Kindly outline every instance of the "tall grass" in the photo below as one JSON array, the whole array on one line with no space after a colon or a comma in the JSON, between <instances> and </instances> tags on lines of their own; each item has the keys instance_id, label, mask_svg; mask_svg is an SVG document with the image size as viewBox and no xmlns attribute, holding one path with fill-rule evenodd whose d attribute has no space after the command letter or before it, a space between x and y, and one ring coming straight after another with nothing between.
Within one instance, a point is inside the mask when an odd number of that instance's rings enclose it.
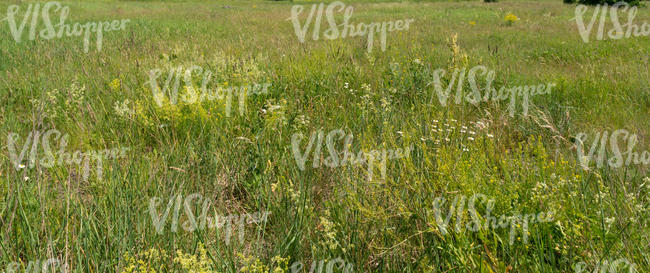
<instances>
[{"instance_id":1,"label":"tall grass","mask_svg":"<svg viewBox=\"0 0 650 273\"><path fill-rule=\"evenodd\" d=\"M354 22L375 22L411 18L417 19L408 31L389 33L387 50L366 53L365 37L299 42L288 19L292 2L248 1L69 1L71 22L131 19L125 31L105 33L102 51L84 54L82 38L68 38L15 42L5 21L0 22L0 135L3 150L0 166L0 272L9 263L57 258L67 263L71 272L120 272L139 268L184 272L205 265L217 272L281 270L300 260L308 271L312 261L342 258L358 272L572 272L576 263L626 258L637 264L638 273L649 270L648 188L647 165L585 171L578 165L572 139L577 133L624 128L641 136L637 151L649 150L648 37L582 43L575 26L573 8L559 1L441 2L355 3ZM197 65L215 70L222 61L229 72L220 81L241 85L251 78L237 74L246 61L261 71L254 77L273 83L268 95L248 97L243 115L237 108L226 118L224 101L217 100L198 104L157 107L147 82L149 69ZM505 102L440 106L430 84L434 69L483 65L496 71L496 84L510 86L556 82L557 86L550 95L535 96L528 116L509 116ZM55 128L70 135L67 150L96 150L119 146L132 148L125 159L104 161L102 178L92 175L84 182L79 168L65 167L15 169L7 151L7 136L11 131L21 135L20 147L29 131ZM441 233L432 217L434 198L481 193L495 200L496 215L555 211L555 222L532 225L528 242L508 243L508 229ZM351 151L414 146L411 157L389 162L385 180L376 175L369 181L365 166L326 167L299 169L291 151L291 135L339 129L354 135ZM225 243L222 230L185 231L156 233L148 210L151 197L163 199L159 212L172 196L196 193L210 199L219 215L271 210L267 223L246 226L245 241ZM472 142L459 128L475 126L476 122L486 125ZM133 113L118 115L113 105L129 98ZM510 12L522 19L509 27L502 18ZM650 19L647 8L640 8L636 22ZM70 94L85 85L83 96L75 102ZM439 128L449 124L457 129L434 133L434 124ZM454 53L450 40L456 33L459 52ZM13 2L3 2L0 11L6 11ZM35 101L45 102L44 107L35 107ZM323 160L328 152L323 144ZM55 103L46 99L52 93Z\"/></svg>"}]
</instances>

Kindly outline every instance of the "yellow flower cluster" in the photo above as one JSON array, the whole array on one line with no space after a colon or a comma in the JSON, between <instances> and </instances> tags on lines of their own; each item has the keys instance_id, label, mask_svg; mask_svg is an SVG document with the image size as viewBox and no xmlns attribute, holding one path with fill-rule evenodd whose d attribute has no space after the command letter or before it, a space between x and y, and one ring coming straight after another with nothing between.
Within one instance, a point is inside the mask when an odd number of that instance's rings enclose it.
<instances>
[{"instance_id":1,"label":"yellow flower cluster","mask_svg":"<svg viewBox=\"0 0 650 273\"><path fill-rule=\"evenodd\" d=\"M148 273L167 272L169 271L164 262L169 260L169 255L163 250L159 250L152 248L142 252L140 252L134 256L127 252L124 256L126 264L120 273ZM197 254L194 255L185 253L180 250L176 251L176 257L172 260L183 269L182 272L193 273L215 273L219 272L211 269L212 262L208 257L207 252L202 243L199 243L197 247Z\"/></svg>"},{"instance_id":2,"label":"yellow flower cluster","mask_svg":"<svg viewBox=\"0 0 650 273\"><path fill-rule=\"evenodd\" d=\"M110 87L112 91L119 91L121 86L121 84L120 79L115 78L109 85L109 87Z\"/></svg>"},{"instance_id":3,"label":"yellow flower cluster","mask_svg":"<svg viewBox=\"0 0 650 273\"><path fill-rule=\"evenodd\" d=\"M134 257L128 252L124 254L124 260L127 262L121 273L149 273L164 272L164 268L161 264L162 259L167 256L164 250L162 251L153 248L139 253Z\"/></svg>"},{"instance_id":4,"label":"yellow flower cluster","mask_svg":"<svg viewBox=\"0 0 650 273\"><path fill-rule=\"evenodd\" d=\"M519 21L520 19L515 15L511 13L510 13L505 16L505 21L509 24L511 24L515 22L515 21Z\"/></svg>"},{"instance_id":5,"label":"yellow flower cluster","mask_svg":"<svg viewBox=\"0 0 650 273\"><path fill-rule=\"evenodd\" d=\"M210 266L211 262L207 255L207 252L204 247L202 243L199 243L197 248L198 252L198 256L185 253L177 249L177 257L174 258L174 262L178 263L182 267L184 272L193 273L217 273L217 271L212 270Z\"/></svg>"},{"instance_id":6,"label":"yellow flower cluster","mask_svg":"<svg viewBox=\"0 0 650 273\"><path fill-rule=\"evenodd\" d=\"M283 258L278 256L272 257L272 264L269 266L261 262L258 258L247 257L242 254L240 252L237 256L242 260L244 266L240 268L239 272L244 273L285 273L289 272L288 267L289 258Z\"/></svg>"}]
</instances>

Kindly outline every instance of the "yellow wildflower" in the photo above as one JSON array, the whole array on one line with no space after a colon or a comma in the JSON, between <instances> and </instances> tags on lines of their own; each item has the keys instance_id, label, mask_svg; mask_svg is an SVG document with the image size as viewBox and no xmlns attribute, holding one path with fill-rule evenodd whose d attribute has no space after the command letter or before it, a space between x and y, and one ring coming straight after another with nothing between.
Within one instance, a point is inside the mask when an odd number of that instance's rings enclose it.
<instances>
[{"instance_id":1,"label":"yellow wildflower","mask_svg":"<svg viewBox=\"0 0 650 273\"><path fill-rule=\"evenodd\" d=\"M505 20L508 24L509 25L515 22L521 20L518 17L511 13L510 13L505 16Z\"/></svg>"},{"instance_id":2,"label":"yellow wildflower","mask_svg":"<svg viewBox=\"0 0 650 273\"><path fill-rule=\"evenodd\" d=\"M116 91L118 91L120 87L120 80L116 78L112 81L111 82L109 85L111 89L111 90Z\"/></svg>"}]
</instances>

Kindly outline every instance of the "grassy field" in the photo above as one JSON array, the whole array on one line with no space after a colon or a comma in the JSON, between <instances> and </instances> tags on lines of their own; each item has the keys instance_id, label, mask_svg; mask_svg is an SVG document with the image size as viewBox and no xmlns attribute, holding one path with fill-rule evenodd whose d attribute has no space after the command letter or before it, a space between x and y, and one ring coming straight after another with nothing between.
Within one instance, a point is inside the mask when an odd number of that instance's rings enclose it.
<instances>
[{"instance_id":1,"label":"grassy field","mask_svg":"<svg viewBox=\"0 0 650 273\"><path fill-rule=\"evenodd\" d=\"M232 1L62 1L70 10L67 22L90 22L129 19L124 30L105 32L100 52L92 35L88 54L80 37L28 40L29 23L21 42L14 41L7 19L0 23L0 273L17 264L20 270L34 269L36 262L55 259L74 272L295 272L297 262L309 273L337 258L356 272L575 272L578 265L593 271L600 264L625 259L639 272L650 272L650 181L647 164L581 168L574 140L579 133L587 134L586 150L599 132L623 129L638 136L637 153L650 149L650 38L646 36L584 43L573 20L576 7L558 0L396 2L380 1L345 2L355 8L351 22L378 22L414 19L408 30L388 32L385 52L378 45L368 54L365 37L326 39L299 41L289 18L293 5L305 5L301 23L314 2ZM527 116L518 101L512 117L506 100L456 104L452 95L443 107L434 91L435 69L446 69L445 85L453 70L480 66L495 71L494 87L555 84L550 93L531 97ZM157 104L150 83L150 70L162 69L161 86L170 68L195 66L214 71L212 87L271 83L266 94L208 100L194 103ZM83 152L117 148L129 149L100 162L101 171L91 162L90 175L84 175L84 163L41 166L48 152L36 143L23 146L31 132L52 130L67 135L67 147L50 134L52 151ZM343 135L354 135L348 149L353 152L411 147L405 157L387 160L384 176L376 167L370 177L367 164L328 167L327 134L341 128L333 142L343 158ZM519 226L472 231L463 227L477 217L484 218L489 205L493 216L552 212L552 217L521 232ZM322 142L315 140L316 158L311 154L302 170L291 142L300 133L299 152L304 154L313 132L323 131ZM466 210L447 212L452 199L468 202L475 193L487 197L476 205L478 216ZM197 219L204 210L209 215L234 215L232 223L197 223L192 233L191 211ZM11 5L19 5L18 23L29 2L8 0L0 2L1 20ZM650 22L650 10L640 6L634 23ZM27 152L21 164L14 164L10 145ZM240 215L269 212L264 220L250 222ZM454 214L445 230L440 224L441 218ZM203 80L195 74L191 81L198 90ZM514 13L520 19L509 24L503 18ZM177 232L172 232L174 214L179 215ZM36 163L30 163L30 150L35 147ZM154 223L162 218L162 230ZM439 198L447 200L439 209Z\"/></svg>"}]
</instances>

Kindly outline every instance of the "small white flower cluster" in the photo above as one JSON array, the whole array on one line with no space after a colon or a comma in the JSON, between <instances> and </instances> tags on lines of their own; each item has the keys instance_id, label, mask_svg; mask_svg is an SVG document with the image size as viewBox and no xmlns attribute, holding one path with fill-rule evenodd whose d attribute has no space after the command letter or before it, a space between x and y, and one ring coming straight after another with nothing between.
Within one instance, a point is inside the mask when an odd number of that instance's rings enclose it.
<instances>
[{"instance_id":1,"label":"small white flower cluster","mask_svg":"<svg viewBox=\"0 0 650 273\"><path fill-rule=\"evenodd\" d=\"M475 141L480 134L484 134L488 138L494 138L493 134L484 131L487 129L487 125L481 121L476 122L472 121L469 122L470 126L466 126L454 119L450 119L443 124L437 120L433 120L432 129L430 130L432 135L430 138L421 138L421 140L425 141L430 139L433 140L435 145L440 145L442 144L441 140L445 142L449 142L453 139L449 137L460 134L461 142L465 140L470 141ZM465 145L461 144L462 151L470 151Z\"/></svg>"},{"instance_id":2,"label":"small white flower cluster","mask_svg":"<svg viewBox=\"0 0 650 273\"><path fill-rule=\"evenodd\" d=\"M114 109L117 115L121 116L122 117L128 117L132 116L135 112L130 105L131 101L129 99L125 99L125 100L121 102L117 101L114 104Z\"/></svg>"}]
</instances>

